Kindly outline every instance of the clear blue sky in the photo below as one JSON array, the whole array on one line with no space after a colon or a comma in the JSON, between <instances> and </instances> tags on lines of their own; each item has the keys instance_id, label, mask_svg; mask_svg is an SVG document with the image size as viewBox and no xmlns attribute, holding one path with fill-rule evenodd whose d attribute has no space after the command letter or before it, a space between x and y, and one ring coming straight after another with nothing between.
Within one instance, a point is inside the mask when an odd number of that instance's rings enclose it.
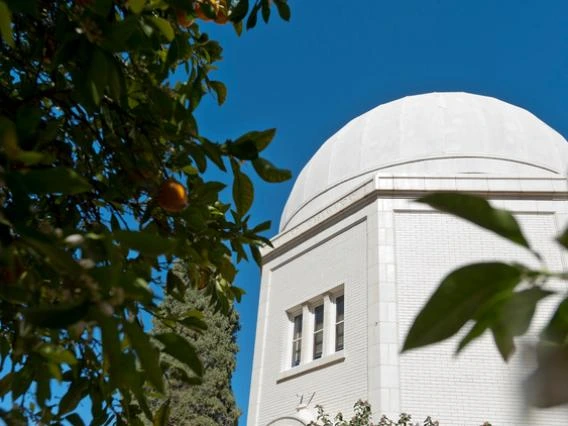
<instances>
[{"instance_id":1,"label":"clear blue sky","mask_svg":"<svg viewBox=\"0 0 568 426\"><path fill-rule=\"evenodd\" d=\"M274 162L292 170L295 176L324 141L351 119L380 104L408 95L436 91L464 91L491 96L528 109L566 137L568 133L568 0L363 0L356 2L347 0L290 0L293 20L285 24L274 16L269 25L259 24L258 28L237 38L229 27L207 27L207 31L224 45L225 53L216 76L229 86L228 102L220 109L208 100L198 113L202 133L218 140L235 137L248 130L274 127L278 129L277 137L267 151L267 157ZM238 339L240 350L233 386L243 415L240 424L245 425L253 353L260 277L255 265L243 265L236 283L248 291L239 307L242 327ZM275 185L264 184L255 179L256 197L252 215L256 223L269 218L274 222L269 236L276 234L282 209L294 182Z\"/></svg>"}]
</instances>

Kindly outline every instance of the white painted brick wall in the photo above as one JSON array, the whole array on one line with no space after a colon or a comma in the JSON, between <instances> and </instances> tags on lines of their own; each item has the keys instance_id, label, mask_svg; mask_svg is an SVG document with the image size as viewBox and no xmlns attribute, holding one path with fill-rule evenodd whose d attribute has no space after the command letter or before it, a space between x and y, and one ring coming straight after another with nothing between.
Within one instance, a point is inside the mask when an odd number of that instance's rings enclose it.
<instances>
[{"instance_id":1,"label":"white painted brick wall","mask_svg":"<svg viewBox=\"0 0 568 426\"><path fill-rule=\"evenodd\" d=\"M487 337L468 348L457 358L453 357L457 340L401 355L398 353L412 320L444 275L461 265L475 261L500 259L523 261L535 266L535 261L522 249L466 222L434 212L410 199L382 198L292 248L264 266L248 422L248 426L265 426L277 418L295 415L301 394L308 398L315 392L310 408L320 403L331 413L342 411L349 416L354 401L361 398L372 401L376 421L383 412L394 418L402 411L412 413L417 421L429 415L440 420L442 426L478 426L486 419L495 426L548 425L568 425L568 413L564 410L523 413L519 380L533 368L517 356L507 365L500 358L491 338ZM277 383L280 374L290 364L289 341L287 310L341 284L345 285L345 361ZM544 256L550 269L564 269L567 260L552 239L568 219L566 202L524 200L498 200L493 204L516 211L532 243ZM548 314L540 311L533 332ZM549 311L555 307L552 299L543 311Z\"/></svg>"},{"instance_id":2,"label":"white painted brick wall","mask_svg":"<svg viewBox=\"0 0 568 426\"><path fill-rule=\"evenodd\" d=\"M320 245L309 247L313 242L306 244L307 252L270 271L265 270L262 274L269 274L270 296L266 326L267 328L263 369L260 378L262 386L258 402L261 408L259 418L252 424L264 426L278 417L294 415L301 395L308 397L315 392L311 407L320 404L335 410L339 409L350 414L354 402L367 394L366 309L366 223L362 222ZM345 298L345 361L277 383L283 365L290 366L290 354L281 352L288 348L289 324L285 311L340 284L344 284Z\"/></svg>"},{"instance_id":3,"label":"white painted brick wall","mask_svg":"<svg viewBox=\"0 0 568 426\"><path fill-rule=\"evenodd\" d=\"M441 425L459 425L476 426L486 420L497 426L520 426L528 423L519 386L520 378L530 370L528 366L523 364L519 355L507 364L502 361L490 336L486 336L480 341L474 343L454 359L453 354L459 339L404 354L400 357L400 409L414 414L415 420L421 420L429 414L441 421ZM520 260L536 266L534 261L524 250L468 223L439 213L417 212L397 212L395 216L395 238L397 265L399 340L401 346L413 318L446 273L461 265L482 260ZM553 215L523 214L518 216L533 245L540 250L551 269L562 269L560 250L550 239L558 233ZM533 414L533 425L568 425L567 410L561 409ZM553 307L549 302L548 307L539 311L536 323L542 324L544 318L548 318Z\"/></svg>"}]
</instances>

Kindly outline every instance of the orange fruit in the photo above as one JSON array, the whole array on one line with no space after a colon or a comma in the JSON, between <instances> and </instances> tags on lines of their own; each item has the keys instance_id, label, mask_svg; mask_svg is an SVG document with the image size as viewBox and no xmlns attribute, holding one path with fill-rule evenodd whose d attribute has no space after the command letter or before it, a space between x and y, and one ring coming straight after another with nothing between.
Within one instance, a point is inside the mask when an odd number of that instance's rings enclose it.
<instances>
[{"instance_id":1,"label":"orange fruit","mask_svg":"<svg viewBox=\"0 0 568 426\"><path fill-rule=\"evenodd\" d=\"M213 21L219 24L224 24L228 22L228 9L227 2L223 0L198 0L194 5L194 11L196 16L201 19L207 21ZM202 7L205 3L212 9L215 14L215 18L213 19L205 14Z\"/></svg>"},{"instance_id":2,"label":"orange fruit","mask_svg":"<svg viewBox=\"0 0 568 426\"><path fill-rule=\"evenodd\" d=\"M186 12L180 9L179 8L176 12L177 21L179 25L187 28L188 27L192 25L193 21L194 20L190 18Z\"/></svg>"},{"instance_id":3,"label":"orange fruit","mask_svg":"<svg viewBox=\"0 0 568 426\"><path fill-rule=\"evenodd\" d=\"M175 180L171 179L168 179L161 184L158 192L157 199L158 205L167 212L174 213L180 212L187 206L188 200L187 192L184 186Z\"/></svg>"}]
</instances>

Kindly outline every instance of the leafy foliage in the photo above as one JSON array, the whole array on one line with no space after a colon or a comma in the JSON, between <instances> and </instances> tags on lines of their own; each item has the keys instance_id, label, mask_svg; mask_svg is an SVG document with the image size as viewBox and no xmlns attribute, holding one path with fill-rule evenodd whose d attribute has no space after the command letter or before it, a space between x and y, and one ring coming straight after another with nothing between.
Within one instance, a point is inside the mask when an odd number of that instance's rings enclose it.
<instances>
[{"instance_id":1,"label":"leafy foliage","mask_svg":"<svg viewBox=\"0 0 568 426\"><path fill-rule=\"evenodd\" d=\"M422 423L412 421L412 416L406 413L401 413L398 420L392 420L385 415L382 415L377 424L372 421L372 409L370 405L367 401L359 400L354 404L354 414L351 419L346 420L341 412L338 413L332 418L330 414L326 413L322 406L317 406L317 418L316 422L311 422L309 426L439 426L440 424L437 420L433 420L429 415ZM490 422L485 422L480 426L492 426Z\"/></svg>"},{"instance_id":2,"label":"leafy foliage","mask_svg":"<svg viewBox=\"0 0 568 426\"><path fill-rule=\"evenodd\" d=\"M190 288L200 288L216 308L228 314L232 301L244 292L232 285L237 270L232 260L258 259L258 246L269 242L260 234L266 225L252 226L247 215L255 191L240 165L253 161L260 177L270 182L289 179L290 173L277 168L260 156L274 137L274 130L250 132L233 140L213 142L200 133L193 113L204 96L212 92L221 105L227 96L227 88L209 75L222 56L222 47L199 29L201 20L232 25L238 33L253 26L259 12L267 22L273 7L286 21L291 16L285 0L232 1L213 0L0 0L0 317L0 354L5 373L1 381L0 394L13 402L12 410L0 413L5 422L57 423L79 425L84 421L73 411L83 399L90 399L92 424L140 424L142 417L163 425L171 408L168 398L154 414L149 410L144 390L149 383L158 393L166 390L163 371L170 367L159 359L160 350L185 364L196 377L202 373L201 361L189 342L173 331L150 336L142 325L141 314L158 315L156 294L165 293L181 300ZM225 185L204 177L212 166L232 176L234 203L222 202L218 195ZM170 270L174 259L187 265L187 280L176 279ZM170 321L198 329L201 324L193 316L168 317ZM157 196L164 182L175 182L165 199ZM184 80L172 83L171 75L178 70L185 71Z\"/></svg>"},{"instance_id":3,"label":"leafy foliage","mask_svg":"<svg viewBox=\"0 0 568 426\"><path fill-rule=\"evenodd\" d=\"M236 333L239 327L237 313L233 309L226 315L213 309L209 304L209 299L199 289L187 289L182 302L168 296L160 306L161 320L156 318L153 334L159 336L167 334L183 340L182 346L173 345L170 351L166 351L163 360L171 364L165 372L166 385L170 403L168 425L232 426L236 424L239 414L230 384L232 373L235 367L235 358L238 348L236 342ZM198 353L204 369L204 373L201 378L193 372L191 366L194 362L183 360L191 353ZM150 406L158 407L164 402L163 398L155 397L150 399ZM168 319L183 316L192 322L181 324ZM184 280L184 268L178 264L175 273ZM191 348L183 347L192 344ZM191 379L189 384L186 375Z\"/></svg>"},{"instance_id":4,"label":"leafy foliage","mask_svg":"<svg viewBox=\"0 0 568 426\"><path fill-rule=\"evenodd\" d=\"M325 412L322 406L317 406L317 422L311 422L309 426L420 426L420 424L412 422L412 416L405 413L400 414L398 421L393 421L383 414L378 423L372 423L372 410L370 405L367 401L359 400L354 404L354 414L351 419L346 420L341 412L337 413L332 419L331 415ZM439 426L438 422L433 420L428 416L424 421L422 426Z\"/></svg>"},{"instance_id":5,"label":"leafy foliage","mask_svg":"<svg viewBox=\"0 0 568 426\"><path fill-rule=\"evenodd\" d=\"M492 333L497 348L503 359L507 361L515 350L515 338L524 335L529 328L539 301L555 293L546 287L551 279L568 280L566 272L550 272L541 262L541 268L533 269L523 265L494 262L468 265L452 272L444 279L416 318L405 340L403 351L421 347L441 341L453 336L464 327L471 324L468 332L458 345L457 352L461 350L488 330ZM525 384L528 401L536 407L548 407L568 403L568 390L565 385L568 380L568 298L564 298L542 331L535 349L537 355L538 367L528 378ZM419 200L441 211L449 213L478 225L524 247L541 260L540 254L531 249L517 221L510 212L492 207L485 199L462 193L433 193ZM556 239L562 247L567 248L567 229Z\"/></svg>"}]
</instances>

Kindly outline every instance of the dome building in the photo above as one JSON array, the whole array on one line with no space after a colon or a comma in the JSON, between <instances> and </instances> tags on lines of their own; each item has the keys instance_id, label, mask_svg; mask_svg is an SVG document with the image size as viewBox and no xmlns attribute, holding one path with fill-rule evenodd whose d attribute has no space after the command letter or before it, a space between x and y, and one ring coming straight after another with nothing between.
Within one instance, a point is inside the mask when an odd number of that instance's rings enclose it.
<instances>
[{"instance_id":1,"label":"dome building","mask_svg":"<svg viewBox=\"0 0 568 426\"><path fill-rule=\"evenodd\" d=\"M485 260L514 260L537 266L524 250L460 219L433 210L412 200L432 191L464 191L485 196L496 205L514 212L532 245L543 254L551 270L564 270L567 258L552 241L568 220L567 197L568 145L564 138L529 112L493 98L463 93L433 93L403 98L380 106L352 120L322 145L297 178L282 215L279 233L272 240L274 246L263 251L262 277L248 418L248 426L301 426L315 419L315 405L322 405L328 413L351 414L353 405L359 399L370 401L377 421L381 413L396 418L400 412L411 413L416 422L430 415L444 425L479 425L486 420L497 426L531 424L566 425L568 414L563 408L525 414L519 384L530 368L530 361L517 354L508 364L502 361L490 336L484 336L455 357L456 339L400 355L400 349L413 319L443 277L460 265ZM554 307L553 300L535 315L534 334Z\"/></svg>"}]
</instances>

